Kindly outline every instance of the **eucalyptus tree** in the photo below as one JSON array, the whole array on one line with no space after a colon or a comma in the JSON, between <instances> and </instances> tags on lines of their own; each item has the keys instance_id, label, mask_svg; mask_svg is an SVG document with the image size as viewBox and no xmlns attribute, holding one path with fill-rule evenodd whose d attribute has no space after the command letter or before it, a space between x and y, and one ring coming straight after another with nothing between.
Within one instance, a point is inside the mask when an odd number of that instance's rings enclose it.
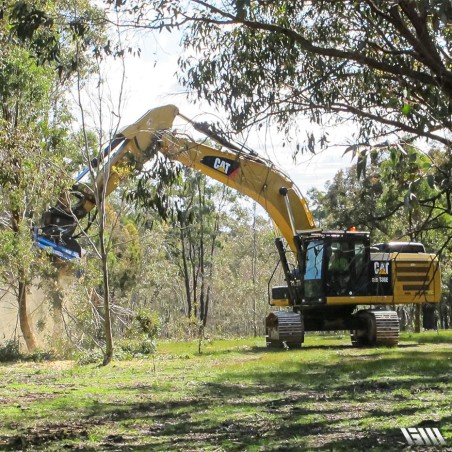
<instances>
[{"instance_id":1,"label":"eucalyptus tree","mask_svg":"<svg viewBox=\"0 0 452 452\"><path fill-rule=\"evenodd\" d=\"M97 23L99 11L84 0L79 0L70 4L57 0L52 2L4 1L0 8L0 186L1 193L0 204L1 211L0 252L2 263L1 280L16 294L19 310L19 322L27 347L32 352L38 345L30 320L27 303L27 295L32 279L43 264L33 245L32 232L34 224L38 224L40 215L51 201L57 199L58 193L67 187L68 178L62 161L74 151L69 135L70 117L64 92L67 88L74 70L78 67L87 68L90 57L89 45L96 47L100 29L94 24L90 29L85 22L89 19Z\"/></svg>"},{"instance_id":2,"label":"eucalyptus tree","mask_svg":"<svg viewBox=\"0 0 452 452\"><path fill-rule=\"evenodd\" d=\"M410 136L427 138L450 148L452 78L451 55L451 28L452 6L448 0L399 0L390 2L373 0L309 1L290 0L260 1L243 0L229 3L203 0L181 1L165 0L151 3L157 14L149 26L161 27L184 26L185 34L183 42L187 52L180 60L182 83L199 97L224 108L234 126L239 129L269 117L289 133L301 114L322 125L326 119L339 122L346 120L355 121L359 127L359 143L367 144L370 139L398 132Z\"/></svg>"},{"instance_id":3,"label":"eucalyptus tree","mask_svg":"<svg viewBox=\"0 0 452 452\"><path fill-rule=\"evenodd\" d=\"M324 191L311 190L309 194L311 204L315 206L314 214L322 218L322 227L343 229L353 226L372 232L377 241L398 240L417 240L426 242L431 250L440 249L441 244L446 244L445 249L452 250L450 242L452 219L448 213L450 208L448 198L438 197L438 185L444 176L445 168L440 165L448 158L445 154L435 150L426 155L413 148L407 148L406 154L401 154L395 147L391 152L376 157L368 168L365 175L358 179L356 165L346 170L341 170L327 183ZM432 166L431 158L438 162L438 167Z\"/></svg>"},{"instance_id":4,"label":"eucalyptus tree","mask_svg":"<svg viewBox=\"0 0 452 452\"><path fill-rule=\"evenodd\" d=\"M180 184L174 186L171 194L172 214L168 220L171 228L168 232L169 248L169 259L175 259L179 267L179 274L183 281L185 289L186 311L188 317L197 319L202 327L206 327L213 296L213 285L215 270L214 262L216 254L219 250L219 239L222 234L221 230L226 211L232 204L235 198L228 188L222 185L209 183L206 177L189 169L185 169L182 173Z\"/></svg>"},{"instance_id":5,"label":"eucalyptus tree","mask_svg":"<svg viewBox=\"0 0 452 452\"><path fill-rule=\"evenodd\" d=\"M450 157L452 144L452 23L452 6L449 0L362 0L318 1L282 0L266 1L240 0L235 2L158 0L149 2L115 2L116 7L135 12L135 25L158 29L182 29L184 53L178 62L181 70L180 81L195 100L202 99L224 111L236 132L267 121L273 122L285 133L284 141L292 146L295 152L313 151L338 142L337 134L329 135L328 125L340 125L351 133L347 141L348 150L357 155L359 175L363 174L370 151L384 149L397 142L402 153L419 138ZM440 184L436 184L436 194L447 206L452 188L450 173L444 172ZM302 119L309 119L315 126L309 131ZM431 166L442 166L431 153Z\"/></svg>"}]
</instances>

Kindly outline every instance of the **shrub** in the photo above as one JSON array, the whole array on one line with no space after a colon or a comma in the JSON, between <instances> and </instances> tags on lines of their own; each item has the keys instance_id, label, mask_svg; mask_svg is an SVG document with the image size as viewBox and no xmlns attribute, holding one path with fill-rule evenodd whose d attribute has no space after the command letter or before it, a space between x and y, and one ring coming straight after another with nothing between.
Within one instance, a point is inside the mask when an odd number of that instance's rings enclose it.
<instances>
[{"instance_id":1,"label":"shrub","mask_svg":"<svg viewBox=\"0 0 452 452\"><path fill-rule=\"evenodd\" d=\"M0 362L8 362L21 360L22 356L20 352L20 348L19 341L15 339L12 339L5 342L0 348Z\"/></svg>"}]
</instances>

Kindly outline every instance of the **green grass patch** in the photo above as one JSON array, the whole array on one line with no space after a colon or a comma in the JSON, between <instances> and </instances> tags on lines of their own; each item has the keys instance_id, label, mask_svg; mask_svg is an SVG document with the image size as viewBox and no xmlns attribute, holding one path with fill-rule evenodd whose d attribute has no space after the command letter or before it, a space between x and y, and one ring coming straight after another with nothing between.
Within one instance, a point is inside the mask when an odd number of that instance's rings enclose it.
<instances>
[{"instance_id":1,"label":"green grass patch","mask_svg":"<svg viewBox=\"0 0 452 452\"><path fill-rule=\"evenodd\" d=\"M198 354L198 342L165 342L159 345L154 364L149 358L118 361L107 367L91 364L82 366L72 361L4 364L0 368L0 449L5 450L133 450L312 450L404 450L407 446L400 427L437 427L452 445L451 410L452 333L403 334L400 348L353 349L347 335L308 335L303 350L266 350L263 338L203 341L202 354Z\"/></svg>"},{"instance_id":2,"label":"green grass patch","mask_svg":"<svg viewBox=\"0 0 452 452\"><path fill-rule=\"evenodd\" d=\"M440 331L424 332L420 333L404 332L401 333L401 342L413 342L421 344L424 343L447 343L452 344L452 330L442 330Z\"/></svg>"}]
</instances>

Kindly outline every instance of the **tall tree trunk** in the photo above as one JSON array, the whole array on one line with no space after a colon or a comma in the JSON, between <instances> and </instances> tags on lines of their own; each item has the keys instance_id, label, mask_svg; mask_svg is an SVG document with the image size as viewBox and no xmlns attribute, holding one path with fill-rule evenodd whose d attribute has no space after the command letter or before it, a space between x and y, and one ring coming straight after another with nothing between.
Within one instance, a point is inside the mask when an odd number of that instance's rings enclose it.
<instances>
[{"instance_id":1,"label":"tall tree trunk","mask_svg":"<svg viewBox=\"0 0 452 452\"><path fill-rule=\"evenodd\" d=\"M252 301L253 305L252 309L253 315L253 336L257 338L257 308L256 285L256 276L257 254L257 245L256 222L256 202L254 202L253 207L253 237L252 260L252 295L253 299Z\"/></svg>"},{"instance_id":2,"label":"tall tree trunk","mask_svg":"<svg viewBox=\"0 0 452 452\"><path fill-rule=\"evenodd\" d=\"M198 284L198 272L197 267L195 262L196 254L196 250L193 244L189 242L189 257L191 268L192 291L193 313L194 317L198 319L198 290L197 292Z\"/></svg>"},{"instance_id":3,"label":"tall tree trunk","mask_svg":"<svg viewBox=\"0 0 452 452\"><path fill-rule=\"evenodd\" d=\"M187 261L187 257L185 243L185 239L183 231L183 225L181 225L180 238L181 241L182 255L183 273L184 279L188 311L187 312L188 318L190 318L192 314L192 306L191 297L190 284L190 280Z\"/></svg>"},{"instance_id":4,"label":"tall tree trunk","mask_svg":"<svg viewBox=\"0 0 452 452\"><path fill-rule=\"evenodd\" d=\"M211 287L210 282L207 289L207 293L206 297L204 314L203 321L203 325L205 328L207 321L209 308L211 289Z\"/></svg>"},{"instance_id":5,"label":"tall tree trunk","mask_svg":"<svg viewBox=\"0 0 452 452\"><path fill-rule=\"evenodd\" d=\"M21 274L18 287L19 289L18 297L19 315L19 320L21 331L23 335L28 351L31 352L35 351L37 348L37 341L35 335L33 331L30 317L28 313L27 300L27 291L28 287Z\"/></svg>"},{"instance_id":6,"label":"tall tree trunk","mask_svg":"<svg viewBox=\"0 0 452 452\"><path fill-rule=\"evenodd\" d=\"M199 268L201 281L200 294L199 300L200 308L199 319L205 327L205 296L206 296L205 292L206 290L205 259L204 252L205 254L204 245L204 228L205 230L203 214L201 213L200 218L200 233L199 256ZM199 204L202 212L204 212L205 204L205 195L203 194L201 185L203 180L198 179L198 190Z\"/></svg>"},{"instance_id":7,"label":"tall tree trunk","mask_svg":"<svg viewBox=\"0 0 452 452\"><path fill-rule=\"evenodd\" d=\"M19 323L28 351L33 352L37 347L37 341L33 329L31 320L28 312L27 297L28 286L25 269L23 268L18 270L18 297L17 299L18 303ZM19 226L22 218L18 211L13 211L12 216L12 229L15 234L19 234Z\"/></svg>"},{"instance_id":8,"label":"tall tree trunk","mask_svg":"<svg viewBox=\"0 0 452 452\"><path fill-rule=\"evenodd\" d=\"M420 304L416 304L415 307L415 331L416 333L420 333L421 329L421 306Z\"/></svg>"}]
</instances>

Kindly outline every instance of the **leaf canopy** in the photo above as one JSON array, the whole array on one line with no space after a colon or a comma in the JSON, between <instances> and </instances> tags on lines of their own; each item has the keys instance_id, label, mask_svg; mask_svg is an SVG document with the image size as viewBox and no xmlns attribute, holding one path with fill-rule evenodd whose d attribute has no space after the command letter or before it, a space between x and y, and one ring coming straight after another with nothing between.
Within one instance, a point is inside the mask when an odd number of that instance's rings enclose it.
<instances>
[{"instance_id":1,"label":"leaf canopy","mask_svg":"<svg viewBox=\"0 0 452 452\"><path fill-rule=\"evenodd\" d=\"M186 52L180 63L182 84L197 97L224 108L234 129L242 130L252 124L271 118L285 133L293 131L301 115L316 123L352 121L360 127L357 142L362 143L393 133L401 132L412 137L423 137L450 147L452 123L452 63L451 59L452 7L448 0L400 0L392 2L374 0L310 1L291 0L223 2L195 0L190 2L166 0L150 2L154 17L145 25L156 28L184 27L185 35L183 42ZM326 144L326 136L318 141Z\"/></svg>"}]
</instances>

